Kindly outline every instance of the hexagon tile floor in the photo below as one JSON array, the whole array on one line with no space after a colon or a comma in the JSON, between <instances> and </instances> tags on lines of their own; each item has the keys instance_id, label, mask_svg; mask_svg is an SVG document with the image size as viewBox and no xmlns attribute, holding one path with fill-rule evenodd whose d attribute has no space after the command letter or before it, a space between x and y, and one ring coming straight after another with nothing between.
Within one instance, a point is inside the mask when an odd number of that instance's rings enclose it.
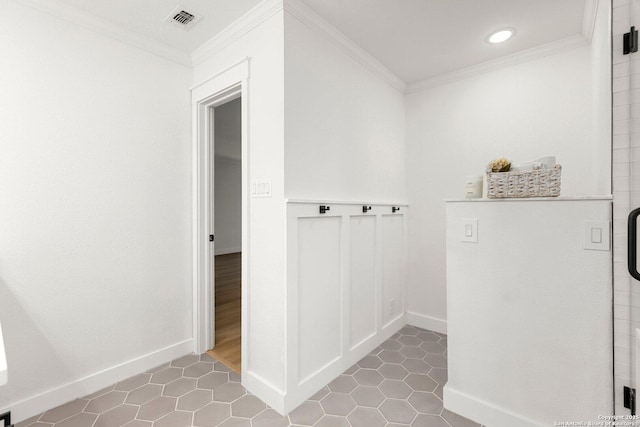
<instances>
[{"instance_id":1,"label":"hexagon tile floor","mask_svg":"<svg viewBox=\"0 0 640 427\"><path fill-rule=\"evenodd\" d=\"M410 326L406 326L287 416L282 417L244 389L240 383L240 376L206 354L185 356L85 397L71 402L19 423L15 427L210 427L214 426L235 427L276 427L299 426L330 427L396 427L401 426L452 427L478 427L479 425L444 409L442 401L442 388L447 379L446 336Z\"/></svg>"}]
</instances>

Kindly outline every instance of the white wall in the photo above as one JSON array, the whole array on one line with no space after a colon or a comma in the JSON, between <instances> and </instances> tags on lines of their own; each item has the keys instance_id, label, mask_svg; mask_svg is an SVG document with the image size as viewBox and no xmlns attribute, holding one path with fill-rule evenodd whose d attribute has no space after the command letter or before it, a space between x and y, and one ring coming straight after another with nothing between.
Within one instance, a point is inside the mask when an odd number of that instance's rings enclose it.
<instances>
[{"instance_id":1,"label":"white wall","mask_svg":"<svg viewBox=\"0 0 640 427\"><path fill-rule=\"evenodd\" d=\"M214 121L215 142L214 189L215 199L214 203L215 209L214 219L215 223L215 255L241 252L241 221L242 217L241 186L241 100L238 98L234 100L215 108Z\"/></svg>"},{"instance_id":2,"label":"white wall","mask_svg":"<svg viewBox=\"0 0 640 427\"><path fill-rule=\"evenodd\" d=\"M518 163L554 154L562 167L562 195L588 195L609 193L609 157L606 153L610 142L598 132L598 140L593 140L594 127L593 122L599 120L599 109L593 107L591 48L587 46L407 95L407 186L411 211L409 219L409 309L421 323L444 329L446 317L445 300L445 240L444 199L463 197L464 175L481 175L487 163L496 157L505 156ZM597 179L592 178L595 170L599 173Z\"/></svg>"},{"instance_id":3,"label":"white wall","mask_svg":"<svg viewBox=\"0 0 640 427\"><path fill-rule=\"evenodd\" d=\"M237 98L219 106L215 107L214 121L215 155L236 160L241 160L241 124L241 98Z\"/></svg>"},{"instance_id":4,"label":"white wall","mask_svg":"<svg viewBox=\"0 0 640 427\"><path fill-rule=\"evenodd\" d=\"M297 199L337 200L376 202L405 201L404 143L405 133L404 110L404 95L378 77L295 16L287 12L285 16L285 168L286 172L285 193L288 198Z\"/></svg>"},{"instance_id":5,"label":"white wall","mask_svg":"<svg viewBox=\"0 0 640 427\"><path fill-rule=\"evenodd\" d=\"M264 5L269 11L258 25L218 49L209 58L194 67L194 84L201 83L248 57L250 61L248 84L248 97L241 99L248 107L249 176L251 180L260 179L271 179L272 198L250 198L249 203L249 238L247 292L243 297L248 298L247 358L243 360L243 385L275 409L283 411L285 387L285 332L286 320L285 267L286 207L284 201L284 85L283 30L282 5L272 2Z\"/></svg>"},{"instance_id":6,"label":"white wall","mask_svg":"<svg viewBox=\"0 0 640 427\"><path fill-rule=\"evenodd\" d=\"M591 163L593 168L590 185L594 194L611 194L612 190L611 164L612 156L611 152L612 118L612 85L611 18L611 0L597 0L598 4L595 17L594 28L591 44L592 107L591 154Z\"/></svg>"},{"instance_id":7,"label":"white wall","mask_svg":"<svg viewBox=\"0 0 640 427\"><path fill-rule=\"evenodd\" d=\"M215 254L218 255L241 252L241 218L242 220L241 211L241 164L239 161L219 156L215 156L215 215L214 219L215 223Z\"/></svg>"},{"instance_id":8,"label":"white wall","mask_svg":"<svg viewBox=\"0 0 640 427\"><path fill-rule=\"evenodd\" d=\"M9 365L9 383L0 389L0 409L12 409L17 420L49 408L145 369L144 363L161 363L155 358L141 360L130 370L132 360L169 347L185 354L190 349L192 316L190 226L190 85L191 70L25 6L16 1L4 1L0 23L0 46L4 59L1 63L0 132L0 314ZM163 352L160 359L172 356Z\"/></svg>"}]
</instances>

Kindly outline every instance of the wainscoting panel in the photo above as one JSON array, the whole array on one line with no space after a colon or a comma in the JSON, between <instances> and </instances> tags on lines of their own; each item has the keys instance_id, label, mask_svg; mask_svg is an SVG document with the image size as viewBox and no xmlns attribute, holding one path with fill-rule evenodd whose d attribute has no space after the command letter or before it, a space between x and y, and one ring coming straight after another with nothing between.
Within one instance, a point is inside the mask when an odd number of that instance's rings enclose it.
<instances>
[{"instance_id":1,"label":"wainscoting panel","mask_svg":"<svg viewBox=\"0 0 640 427\"><path fill-rule=\"evenodd\" d=\"M359 215L350 217L350 288L349 299L350 331L349 348L351 349L376 333L377 282L376 284L375 245L376 217Z\"/></svg>"},{"instance_id":2,"label":"wainscoting panel","mask_svg":"<svg viewBox=\"0 0 640 427\"><path fill-rule=\"evenodd\" d=\"M285 411L293 409L351 366L405 325L404 304L405 229L407 205L382 205L340 202L287 201L287 346L286 353L287 367ZM393 210L392 206L401 207L401 211ZM363 212L363 206L371 208Z\"/></svg>"},{"instance_id":3,"label":"wainscoting panel","mask_svg":"<svg viewBox=\"0 0 640 427\"><path fill-rule=\"evenodd\" d=\"M405 264L404 247L405 243L404 234L404 218L396 214L390 215L383 215L381 223L382 245L382 319L385 326L404 313L404 278Z\"/></svg>"},{"instance_id":4,"label":"wainscoting panel","mask_svg":"<svg viewBox=\"0 0 640 427\"><path fill-rule=\"evenodd\" d=\"M299 369L298 376L302 382L310 376L339 357L341 352L340 334L335 333L341 329L340 306L341 302L340 269L341 256L340 239L341 217L323 217L319 218L298 218L298 309Z\"/></svg>"}]
</instances>

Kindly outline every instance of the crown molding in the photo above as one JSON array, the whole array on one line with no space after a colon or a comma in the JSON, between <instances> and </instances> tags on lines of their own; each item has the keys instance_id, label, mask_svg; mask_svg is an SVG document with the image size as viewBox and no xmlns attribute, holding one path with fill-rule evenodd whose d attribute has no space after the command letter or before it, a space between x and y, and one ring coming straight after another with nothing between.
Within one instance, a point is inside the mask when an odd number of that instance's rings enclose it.
<instances>
[{"instance_id":1,"label":"crown molding","mask_svg":"<svg viewBox=\"0 0 640 427\"><path fill-rule=\"evenodd\" d=\"M334 26L325 20L305 4L298 0L284 0L284 10L305 25L320 35L336 47L342 50L346 55L350 57L397 90L404 94L407 84Z\"/></svg>"},{"instance_id":2,"label":"crown molding","mask_svg":"<svg viewBox=\"0 0 640 427\"><path fill-rule=\"evenodd\" d=\"M55 17L77 25L187 67L197 66L224 48L254 29L268 19L283 10L320 35L343 52L394 88L403 93L411 93L460 80L499 69L585 46L590 44L595 28L599 0L587 0L584 12L582 34L576 35L479 64L440 75L411 84L407 84L333 25L326 21L300 0L264 0L248 12L190 54L153 39L100 19L91 14L57 0L21 0L20 2Z\"/></svg>"},{"instance_id":3,"label":"crown molding","mask_svg":"<svg viewBox=\"0 0 640 427\"><path fill-rule=\"evenodd\" d=\"M264 0L246 13L223 30L194 51L191 55L191 63L194 67L200 64L224 48L248 33L283 9L283 0Z\"/></svg>"},{"instance_id":4,"label":"crown molding","mask_svg":"<svg viewBox=\"0 0 640 427\"><path fill-rule=\"evenodd\" d=\"M100 19L91 14L57 0L21 0L20 3L24 4L60 19L83 27L87 29L164 58L184 66L191 67L191 62L189 54L158 41Z\"/></svg>"},{"instance_id":5,"label":"crown molding","mask_svg":"<svg viewBox=\"0 0 640 427\"><path fill-rule=\"evenodd\" d=\"M440 75L408 85L406 93L413 93L483 74L497 70L542 58L589 45L589 43L581 33L576 35L508 55L495 59Z\"/></svg>"},{"instance_id":6,"label":"crown molding","mask_svg":"<svg viewBox=\"0 0 640 427\"><path fill-rule=\"evenodd\" d=\"M585 8L583 18L582 34L588 42L590 44L592 41L595 30L598 9L600 0L586 0L585 4Z\"/></svg>"}]
</instances>

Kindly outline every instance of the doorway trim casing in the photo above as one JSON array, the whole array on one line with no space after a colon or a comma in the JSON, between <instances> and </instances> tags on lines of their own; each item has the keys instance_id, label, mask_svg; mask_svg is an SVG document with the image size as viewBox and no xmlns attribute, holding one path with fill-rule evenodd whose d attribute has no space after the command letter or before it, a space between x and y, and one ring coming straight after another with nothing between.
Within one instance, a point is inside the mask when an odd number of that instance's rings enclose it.
<instances>
[{"instance_id":1,"label":"doorway trim casing","mask_svg":"<svg viewBox=\"0 0 640 427\"><path fill-rule=\"evenodd\" d=\"M241 137L242 199L241 278L241 352L242 366L241 371L245 372L248 337L248 298L246 298L249 281L249 164L249 128L248 123L249 99L248 94L249 58L244 58L205 79L191 88L192 98L192 221L193 269L193 321L194 353L201 354L212 348L214 344L214 296L212 268L213 264L213 248L208 239L212 215L210 199L213 155L209 142L212 137L209 109L227 102L241 96Z\"/></svg>"}]
</instances>

